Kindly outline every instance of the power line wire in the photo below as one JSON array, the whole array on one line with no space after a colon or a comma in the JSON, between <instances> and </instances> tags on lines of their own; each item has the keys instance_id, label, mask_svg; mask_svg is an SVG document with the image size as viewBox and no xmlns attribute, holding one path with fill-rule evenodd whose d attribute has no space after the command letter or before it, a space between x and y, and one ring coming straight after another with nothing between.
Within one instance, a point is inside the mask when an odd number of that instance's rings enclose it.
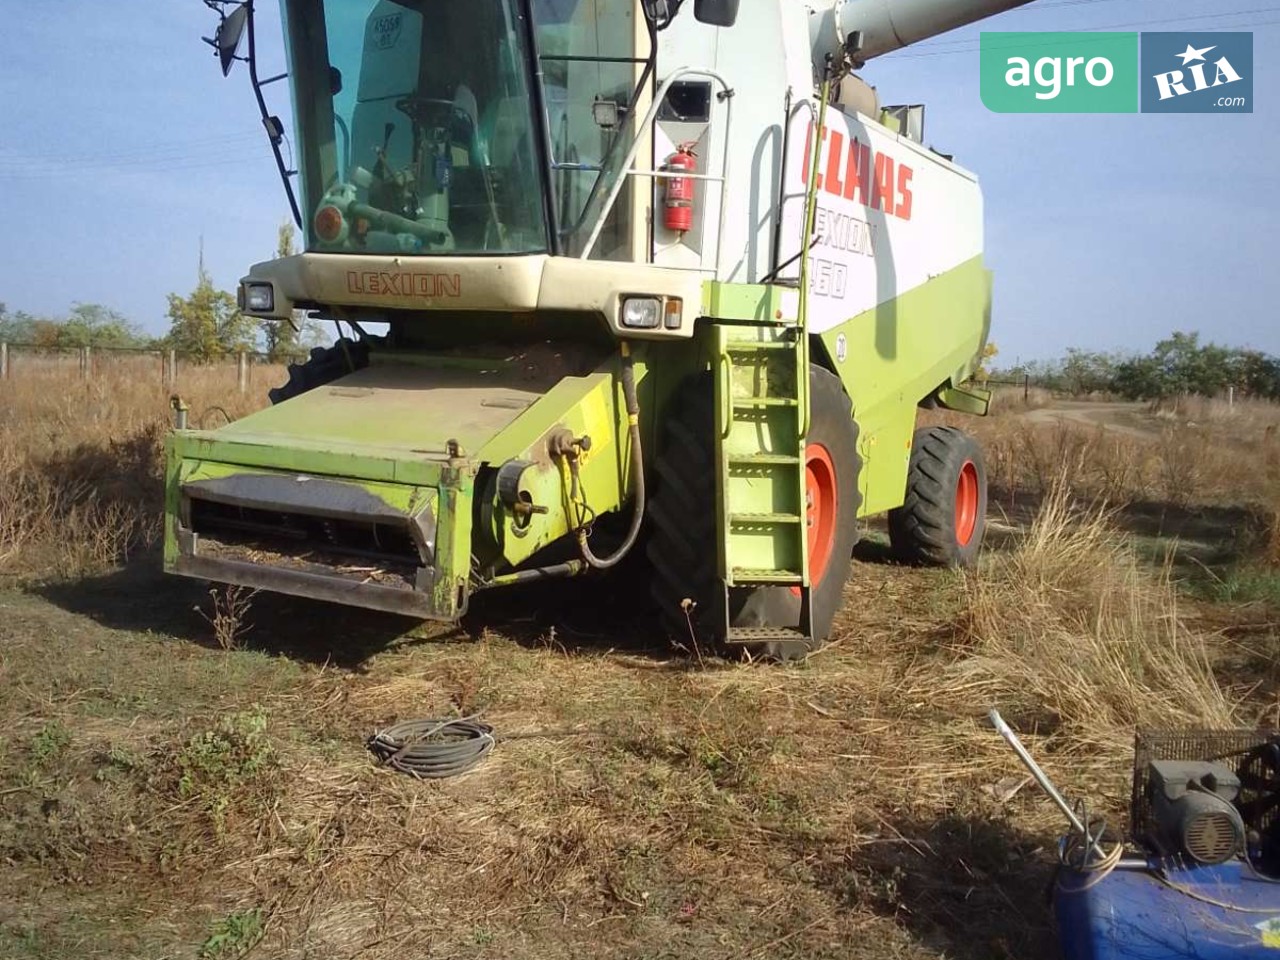
<instances>
[{"instance_id":1,"label":"power line wire","mask_svg":"<svg viewBox=\"0 0 1280 960\"><path fill-rule=\"evenodd\" d=\"M0 163L53 161L119 159L128 159L178 151L185 152L223 145L245 143L261 140L265 134L244 131L233 134L145 145L137 145L126 148L115 148L103 151L80 152L52 151L36 153L23 153L17 156L5 154L5 148L0 148Z\"/></svg>"},{"instance_id":2,"label":"power line wire","mask_svg":"<svg viewBox=\"0 0 1280 960\"><path fill-rule=\"evenodd\" d=\"M1178 23L1195 20L1228 18L1253 14L1280 12L1280 7L1269 7L1244 11L1240 11L1128 22L1061 32L1105 32L1125 28L1158 24ZM919 58L975 52L981 48L980 42L967 38L962 40L955 40L926 45L918 45L907 48L908 52L898 54L899 59ZM1228 24L1234 28L1266 26L1277 21L1260 21ZM944 46L953 46L957 49L939 49ZM1007 45L1011 50L1014 45ZM1019 49L1025 48L1019 45Z\"/></svg>"}]
</instances>

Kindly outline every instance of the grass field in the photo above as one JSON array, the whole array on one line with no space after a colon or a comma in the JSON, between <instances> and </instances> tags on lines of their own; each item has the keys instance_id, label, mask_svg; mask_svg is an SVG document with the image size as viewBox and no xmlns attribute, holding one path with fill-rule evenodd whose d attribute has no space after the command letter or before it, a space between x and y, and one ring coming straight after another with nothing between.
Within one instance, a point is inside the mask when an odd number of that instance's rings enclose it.
<instances>
[{"instance_id":1,"label":"grass field","mask_svg":"<svg viewBox=\"0 0 1280 960\"><path fill-rule=\"evenodd\" d=\"M67 373L0 382L0 713L0 957L631 957L1026 957L1053 951L1045 897L1061 822L984 719L996 704L1063 787L1118 824L1124 817L1134 725L1253 725L1280 712L1280 408L1063 404L1046 397L969 425L988 449L994 506L987 553L976 572L911 569L889 563L881 524L872 522L858 551L830 647L789 667L691 660L660 639L640 583L574 583L484 599L456 631L265 594L232 596L159 575L160 445L170 414L159 382L122 373L85 384ZM458 780L424 784L374 766L363 739L395 719L480 712L505 738L481 768ZM196 417L212 425L249 410L222 370L181 384Z\"/></svg>"}]
</instances>

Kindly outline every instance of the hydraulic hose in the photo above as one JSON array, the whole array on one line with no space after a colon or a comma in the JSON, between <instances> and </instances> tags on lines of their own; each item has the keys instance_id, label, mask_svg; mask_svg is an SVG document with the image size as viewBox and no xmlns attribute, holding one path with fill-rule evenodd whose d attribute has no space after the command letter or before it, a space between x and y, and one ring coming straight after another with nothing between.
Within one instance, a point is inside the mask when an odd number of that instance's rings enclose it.
<instances>
[{"instance_id":1,"label":"hydraulic hose","mask_svg":"<svg viewBox=\"0 0 1280 960\"><path fill-rule=\"evenodd\" d=\"M639 409L636 390L633 360L629 344L623 340L620 345L622 386L628 421L631 450L631 472L634 491L634 503L631 524L625 539L615 552L605 557L599 557L593 553L588 542L587 529L582 526L577 531L576 536L579 548L584 560L594 569L603 570L615 567L625 558L638 539L644 516L646 504L646 494L643 459L639 423Z\"/></svg>"},{"instance_id":2,"label":"hydraulic hose","mask_svg":"<svg viewBox=\"0 0 1280 960\"><path fill-rule=\"evenodd\" d=\"M435 779L455 776L469 771L489 753L495 742L492 728L470 717L459 719L430 719L404 722L375 733L368 741L367 746L383 764L421 779Z\"/></svg>"}]
</instances>

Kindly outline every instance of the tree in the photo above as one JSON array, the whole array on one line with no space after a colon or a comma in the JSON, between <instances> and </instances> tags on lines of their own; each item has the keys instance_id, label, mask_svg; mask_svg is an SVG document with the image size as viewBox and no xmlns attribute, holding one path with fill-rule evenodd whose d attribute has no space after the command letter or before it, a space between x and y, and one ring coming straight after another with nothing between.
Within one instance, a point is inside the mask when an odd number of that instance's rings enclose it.
<instances>
[{"instance_id":1,"label":"tree","mask_svg":"<svg viewBox=\"0 0 1280 960\"><path fill-rule=\"evenodd\" d=\"M254 328L252 320L241 313L232 294L215 288L210 277L201 264L195 289L185 298L177 294L169 294L168 316L171 323L170 330L165 340L167 346L193 359L205 362L242 350L251 350L254 345Z\"/></svg>"},{"instance_id":2,"label":"tree","mask_svg":"<svg viewBox=\"0 0 1280 960\"><path fill-rule=\"evenodd\" d=\"M98 304L75 303L69 316L61 322L57 335L58 347L141 347L149 340L136 325L114 310Z\"/></svg>"},{"instance_id":3,"label":"tree","mask_svg":"<svg viewBox=\"0 0 1280 960\"><path fill-rule=\"evenodd\" d=\"M982 382L989 380L992 376L991 369L991 361L998 355L999 351L997 345L992 341L988 341L985 345L982 352L979 366L975 374L976 379Z\"/></svg>"},{"instance_id":4,"label":"tree","mask_svg":"<svg viewBox=\"0 0 1280 960\"><path fill-rule=\"evenodd\" d=\"M13 343L34 344L40 339L37 335L37 326L42 323L49 324L50 322L23 312L9 313L5 304L0 304L0 341L5 341Z\"/></svg>"},{"instance_id":5,"label":"tree","mask_svg":"<svg viewBox=\"0 0 1280 960\"><path fill-rule=\"evenodd\" d=\"M1107 354L1073 349L1068 349L1067 356L1061 363L1061 375L1065 382L1065 389L1074 395L1079 395L1107 391L1111 389L1116 367L1116 360Z\"/></svg>"},{"instance_id":6,"label":"tree","mask_svg":"<svg viewBox=\"0 0 1280 960\"><path fill-rule=\"evenodd\" d=\"M272 362L279 362L299 354L298 339L300 328L301 311L295 311L292 320L259 320L267 355ZM291 256L295 253L294 244L294 224L287 220L280 224L278 230L276 256L280 258Z\"/></svg>"},{"instance_id":7,"label":"tree","mask_svg":"<svg viewBox=\"0 0 1280 960\"><path fill-rule=\"evenodd\" d=\"M327 340L322 327L317 321L307 319L303 311L294 311L291 320L259 320L266 351L270 360L280 362L305 354L310 347L325 344ZM285 219L279 226L277 239L276 256L280 258L295 255L295 234L293 222Z\"/></svg>"},{"instance_id":8,"label":"tree","mask_svg":"<svg viewBox=\"0 0 1280 960\"><path fill-rule=\"evenodd\" d=\"M1157 360L1152 357L1132 357L1117 364L1112 380L1112 390L1130 400L1149 399L1159 399L1169 395L1169 391L1167 379Z\"/></svg>"},{"instance_id":9,"label":"tree","mask_svg":"<svg viewBox=\"0 0 1280 960\"><path fill-rule=\"evenodd\" d=\"M1239 350L1233 359L1233 382L1239 389L1243 395L1276 400L1280 398L1280 358L1273 357L1256 350Z\"/></svg>"},{"instance_id":10,"label":"tree","mask_svg":"<svg viewBox=\"0 0 1280 960\"><path fill-rule=\"evenodd\" d=\"M10 315L0 303L0 340L49 348L112 347L143 347L151 341L136 325L114 310L99 304L87 303L76 303L67 317L61 319L35 316L21 311Z\"/></svg>"}]
</instances>

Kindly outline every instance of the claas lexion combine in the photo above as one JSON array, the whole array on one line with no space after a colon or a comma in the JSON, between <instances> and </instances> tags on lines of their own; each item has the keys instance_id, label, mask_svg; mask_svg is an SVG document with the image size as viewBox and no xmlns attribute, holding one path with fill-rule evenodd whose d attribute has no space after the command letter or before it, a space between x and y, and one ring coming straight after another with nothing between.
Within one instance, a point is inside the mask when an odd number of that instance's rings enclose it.
<instances>
[{"instance_id":1,"label":"claas lexion combine","mask_svg":"<svg viewBox=\"0 0 1280 960\"><path fill-rule=\"evenodd\" d=\"M871 58L1016 5L1020 0L784 0L716 0L282 0L283 31L295 129L291 145L263 95L279 77L259 77L252 3L205 0L222 17L212 43L227 70L245 60L306 252L253 266L238 288L244 313L287 324L301 311L339 324L340 339L291 370L270 407L214 431L176 429L168 453L164 565L175 574L437 620L458 620L476 593L528 581L625 568L645 580L676 638L781 657L803 654L829 635L862 517L888 511L893 548L907 560L965 564L979 549L987 506L981 451L958 429L915 429L921 406L985 414L990 395L970 384L989 332L991 276L983 266L981 197L976 177L923 143L923 107L883 105L857 72Z\"/></svg>"}]
</instances>

